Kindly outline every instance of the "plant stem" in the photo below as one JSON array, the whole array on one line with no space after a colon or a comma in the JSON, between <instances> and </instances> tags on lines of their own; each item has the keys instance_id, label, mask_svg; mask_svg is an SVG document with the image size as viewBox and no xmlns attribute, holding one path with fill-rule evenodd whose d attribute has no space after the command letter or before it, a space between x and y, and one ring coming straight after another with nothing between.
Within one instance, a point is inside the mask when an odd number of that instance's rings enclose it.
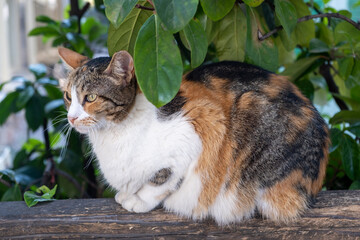
<instances>
[{"instance_id":1,"label":"plant stem","mask_svg":"<svg viewBox=\"0 0 360 240\"><path fill-rule=\"evenodd\" d=\"M298 23L310 20L316 18L321 18L325 17L332 18L339 18L351 24L356 28L359 30L360 30L360 24L359 24L352 20L340 14L336 13L321 13L323 14L319 14L304 16L298 19L297 22ZM265 34L264 35L259 32L258 36L258 40L261 41L265 40L279 31L283 29L283 26L277 26L276 28Z\"/></svg>"},{"instance_id":2,"label":"plant stem","mask_svg":"<svg viewBox=\"0 0 360 240\"><path fill-rule=\"evenodd\" d=\"M5 186L9 188L12 187L11 183L10 183L5 180L1 178L0 179L0 183L4 184Z\"/></svg>"},{"instance_id":3,"label":"plant stem","mask_svg":"<svg viewBox=\"0 0 360 240\"><path fill-rule=\"evenodd\" d=\"M78 21L78 33L81 33L81 19L84 14L88 9L90 7L90 3L88 1L81 10L79 7L79 1L77 0L70 0L70 10L69 12L70 16L76 16Z\"/></svg>"},{"instance_id":4,"label":"plant stem","mask_svg":"<svg viewBox=\"0 0 360 240\"><path fill-rule=\"evenodd\" d=\"M324 78L325 79L329 89L329 92L332 93L338 94L340 93L338 88L332 76L330 71L330 67L329 63L323 63L320 67L319 72ZM334 99L337 104L341 110L349 110L349 109L345 102L336 96L333 96Z\"/></svg>"},{"instance_id":5,"label":"plant stem","mask_svg":"<svg viewBox=\"0 0 360 240\"><path fill-rule=\"evenodd\" d=\"M139 4L136 4L135 7L141 9L146 10L153 11L156 9L152 8L143 6Z\"/></svg>"},{"instance_id":6,"label":"plant stem","mask_svg":"<svg viewBox=\"0 0 360 240\"><path fill-rule=\"evenodd\" d=\"M58 175L62 176L72 183L79 192L81 193L83 192L82 196L81 197L89 198L89 195L85 192L84 192L82 187L75 178L74 178L69 174L66 172L59 169L55 169L55 171Z\"/></svg>"},{"instance_id":7,"label":"plant stem","mask_svg":"<svg viewBox=\"0 0 360 240\"><path fill-rule=\"evenodd\" d=\"M50 143L49 134L47 125L47 120L48 119L44 118L43 123L43 130L44 128L43 134L45 142L45 147L46 153L45 157L47 162L45 170L43 175L42 184L44 184L50 187L50 188L54 187L56 182L55 175L55 163L53 157L51 148Z\"/></svg>"}]
</instances>

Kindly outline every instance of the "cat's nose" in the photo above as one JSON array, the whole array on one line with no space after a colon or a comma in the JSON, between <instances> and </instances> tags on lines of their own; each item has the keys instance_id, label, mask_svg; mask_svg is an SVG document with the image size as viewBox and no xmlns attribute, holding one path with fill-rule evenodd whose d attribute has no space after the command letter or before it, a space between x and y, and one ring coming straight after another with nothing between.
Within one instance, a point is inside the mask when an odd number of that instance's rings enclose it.
<instances>
[{"instance_id":1,"label":"cat's nose","mask_svg":"<svg viewBox=\"0 0 360 240\"><path fill-rule=\"evenodd\" d=\"M75 121L76 121L77 117L68 117L68 119L73 125Z\"/></svg>"}]
</instances>

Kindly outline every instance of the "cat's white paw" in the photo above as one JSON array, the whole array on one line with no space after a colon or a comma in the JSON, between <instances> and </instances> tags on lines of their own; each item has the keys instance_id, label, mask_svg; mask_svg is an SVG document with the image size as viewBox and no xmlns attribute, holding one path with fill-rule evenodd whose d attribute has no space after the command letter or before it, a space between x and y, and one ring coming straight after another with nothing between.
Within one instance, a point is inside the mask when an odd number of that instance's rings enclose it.
<instances>
[{"instance_id":1,"label":"cat's white paw","mask_svg":"<svg viewBox=\"0 0 360 240\"><path fill-rule=\"evenodd\" d=\"M140 199L137 195L124 196L124 194L120 194L118 193L115 198L117 202L121 204L123 208L124 208L129 211L138 213L151 211L153 208L153 206L151 206L144 201ZM121 199L121 203L117 201Z\"/></svg>"},{"instance_id":2,"label":"cat's white paw","mask_svg":"<svg viewBox=\"0 0 360 240\"><path fill-rule=\"evenodd\" d=\"M122 203L129 195L129 194L122 192L118 192L115 196L115 200L118 204L122 204Z\"/></svg>"}]
</instances>

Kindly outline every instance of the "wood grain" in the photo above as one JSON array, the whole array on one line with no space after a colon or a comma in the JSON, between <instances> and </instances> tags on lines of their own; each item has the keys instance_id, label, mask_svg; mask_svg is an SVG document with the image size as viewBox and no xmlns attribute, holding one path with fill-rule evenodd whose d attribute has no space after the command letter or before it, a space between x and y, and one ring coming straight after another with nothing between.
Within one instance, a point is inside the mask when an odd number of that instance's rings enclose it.
<instances>
[{"instance_id":1,"label":"wood grain","mask_svg":"<svg viewBox=\"0 0 360 240\"><path fill-rule=\"evenodd\" d=\"M24 202L0 202L0 239L91 239L95 238L106 239L113 238L158 239L180 239L184 238L199 239L211 239L215 238L224 239L360 239L360 191L328 191L320 193L313 208L298 220L289 224L279 224L259 218L249 220L238 224L225 227L218 227L211 219L204 222L197 222L179 217L162 209L158 209L148 213L140 214L130 213L123 209L112 199L95 199L59 200L49 203L40 204L29 209Z\"/></svg>"}]
</instances>

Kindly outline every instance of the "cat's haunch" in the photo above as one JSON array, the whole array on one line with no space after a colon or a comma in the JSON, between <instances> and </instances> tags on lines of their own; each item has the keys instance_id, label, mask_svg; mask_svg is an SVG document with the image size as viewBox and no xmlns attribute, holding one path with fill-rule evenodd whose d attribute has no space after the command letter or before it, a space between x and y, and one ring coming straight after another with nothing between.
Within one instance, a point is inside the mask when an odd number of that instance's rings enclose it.
<instances>
[{"instance_id":1,"label":"cat's haunch","mask_svg":"<svg viewBox=\"0 0 360 240\"><path fill-rule=\"evenodd\" d=\"M184 76L178 93L170 103L158 109L147 100L139 88L135 77L132 57L125 51L116 52L113 57L98 58L90 60L68 49L59 48L60 56L73 70L61 84L70 124L81 133L87 134L105 179L117 192L115 200L129 211L147 212L161 204L167 209L180 215L197 219L212 217L220 226L250 218L257 210L263 217L278 221L288 221L297 217L307 209L322 186L328 159L329 136L326 124L309 100L291 83L283 77L249 64L228 61L204 65L192 71Z\"/></svg>"}]
</instances>

